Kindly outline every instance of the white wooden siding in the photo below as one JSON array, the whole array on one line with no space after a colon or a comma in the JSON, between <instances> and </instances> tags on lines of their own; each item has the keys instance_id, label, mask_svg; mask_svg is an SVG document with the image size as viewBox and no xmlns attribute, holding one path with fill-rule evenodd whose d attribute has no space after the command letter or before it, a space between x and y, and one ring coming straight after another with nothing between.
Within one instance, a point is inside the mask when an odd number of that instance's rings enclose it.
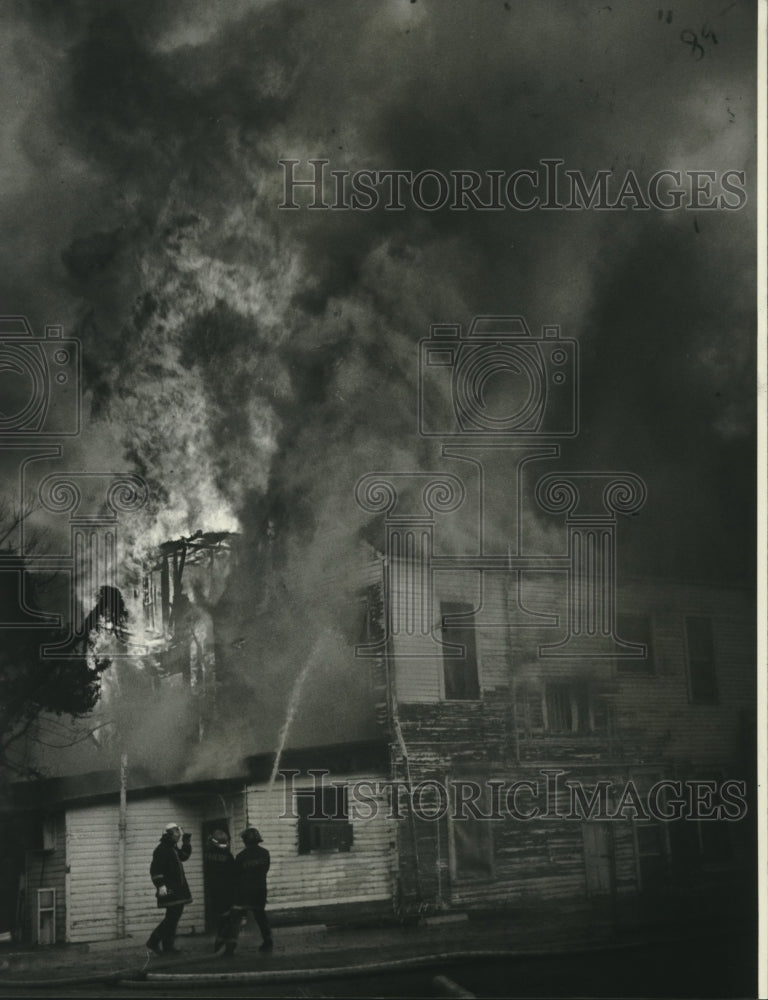
<instances>
[{"instance_id":1,"label":"white wooden siding","mask_svg":"<svg viewBox=\"0 0 768 1000\"><path fill-rule=\"evenodd\" d=\"M353 827L353 843L350 852L319 851L298 855L298 820L280 816L284 813L283 780L279 780L269 792L264 786L251 786L248 790L248 806L249 822L258 827L272 858L268 882L269 910L390 899L392 895L393 871L395 860L396 821L388 819L386 795L377 796L378 813L369 819L350 817ZM295 790L312 787L311 781L296 779ZM350 782L356 779L334 775L325 780ZM350 813L356 799L351 785L349 799ZM368 814L369 806L361 804L360 811ZM369 776L358 776L374 782Z\"/></svg>"},{"instance_id":2,"label":"white wooden siding","mask_svg":"<svg viewBox=\"0 0 768 1000\"><path fill-rule=\"evenodd\" d=\"M440 605L442 601L464 601L475 607L476 645L479 684L482 696L509 685L505 586L503 574L488 573L483 577L475 571L450 573L442 571L435 573L432 615L433 633L439 639L441 631L441 616ZM421 637L402 634L393 639L393 650L397 659L396 683L398 700L405 702L437 702L443 698L443 660L441 647ZM409 594L403 592L390 595L401 609L401 619Z\"/></svg>"},{"instance_id":3,"label":"white wooden siding","mask_svg":"<svg viewBox=\"0 0 768 1000\"><path fill-rule=\"evenodd\" d=\"M69 940L74 942L114 938L117 932L117 866L116 855L118 810L116 806L97 806L67 812L67 853L70 872L69 911L68 916Z\"/></svg>"},{"instance_id":4,"label":"white wooden siding","mask_svg":"<svg viewBox=\"0 0 768 1000\"><path fill-rule=\"evenodd\" d=\"M354 842L351 851L298 855L297 820L280 819L283 805L281 782L268 794L254 786L248 789L248 822L259 826L272 857L269 885L270 909L387 899L391 898L395 832L386 816L386 801L382 796L380 814L371 819L353 818ZM127 801L125 914L127 935L143 941L162 918L149 874L152 855L167 822L174 820L192 835L192 854L184 867L194 902L186 906L179 926L179 935L204 931L204 899L201 834L204 819L228 815L235 854L242 847L239 837L246 824L244 794L221 800L209 795L194 802L165 797ZM109 940L117 936L117 879L118 807L116 803L68 810L66 821L67 855L69 866L69 939L74 942ZM310 782L296 783L296 788L307 787Z\"/></svg>"},{"instance_id":5,"label":"white wooden siding","mask_svg":"<svg viewBox=\"0 0 768 1000\"><path fill-rule=\"evenodd\" d=\"M70 868L69 887L69 941L111 940L117 936L118 872L117 858L119 809L117 803L68 810L67 816L67 857ZM184 866L194 902L185 908L178 933L202 932L204 910L199 810L187 804L164 797L141 800L129 800L127 807L125 890L126 933L130 936L146 937L162 917L149 874L152 854L167 823L173 819L192 835L193 853Z\"/></svg>"},{"instance_id":6,"label":"white wooden siding","mask_svg":"<svg viewBox=\"0 0 768 1000\"><path fill-rule=\"evenodd\" d=\"M514 624L516 613L510 609L510 628L491 627L483 622L503 623L508 612L505 574L487 573L483 592L474 573L436 573L433 618L439 636L440 600L464 600L478 606L476 639L481 697L488 702L509 688L511 678L521 683L542 685L545 680L588 678L599 687L609 685L613 688L618 735L664 747L664 757L704 764L729 761L743 736L743 715L754 710L756 666L755 661L754 606L748 592L739 589L663 580L630 580L618 583L617 613L649 616L652 625L654 673L617 669L615 659L554 658L539 653L539 647L556 644L565 633L566 575L523 573L520 596L522 606L533 613L560 615L559 627L535 627L536 618L528 618L524 627ZM415 657L416 650L428 651L424 641L412 635L394 638L396 694L402 704L436 704L442 700L442 656L436 644L431 656ZM693 615L712 619L718 697L717 704L696 704L691 701L685 643L685 617ZM392 600L401 604L409 599L407 594L392 594Z\"/></svg>"},{"instance_id":7,"label":"white wooden siding","mask_svg":"<svg viewBox=\"0 0 768 1000\"><path fill-rule=\"evenodd\" d=\"M177 821L185 831L192 834L192 854L183 866L193 901L185 907L179 926L179 934L200 932L204 931L204 904L199 810L171 798L166 800L149 799L129 802L127 816L126 873L126 933L140 937L149 933L162 917L163 912L156 905L155 891L149 875L149 869L153 852L158 843L164 827L170 821Z\"/></svg>"}]
</instances>

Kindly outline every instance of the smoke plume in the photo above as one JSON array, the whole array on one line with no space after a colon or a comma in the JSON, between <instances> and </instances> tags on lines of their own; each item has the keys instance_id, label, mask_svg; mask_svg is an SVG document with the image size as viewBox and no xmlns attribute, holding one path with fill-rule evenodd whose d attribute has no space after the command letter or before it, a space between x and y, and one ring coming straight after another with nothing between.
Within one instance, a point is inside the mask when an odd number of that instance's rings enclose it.
<instances>
[{"instance_id":1,"label":"smoke plume","mask_svg":"<svg viewBox=\"0 0 768 1000\"><path fill-rule=\"evenodd\" d=\"M672 26L647 7L553 3L544 11L521 2L431 0L316 4L252 2L73 2L3 5L4 233L0 285L3 312L29 314L36 328L57 321L82 341L88 414L84 435L64 456L73 468L132 469L150 483L150 505L125 523L125 564L136 587L143 556L163 541L202 531L239 531L245 552L220 611L224 642L244 640L228 660L256 699L253 716L231 722L232 743L274 747L291 685L324 626L333 632L310 683L326 705L350 689L363 706L365 681L349 654L349 582L367 515L354 503L354 483L367 472L449 468L436 446L417 435L418 344L435 321L466 324L477 314L522 314L533 330L557 322L581 347L581 434L563 449L562 467L632 470L648 483L648 507L620 536L620 564L632 573L751 580L754 327L753 106L754 9L744 1L714 18L702 59L680 40L682 28L701 29L701 8L689 1L676 7ZM743 211L283 211L283 158L297 159L304 177L311 157L327 158L331 169L516 171L553 157L590 178L597 169L648 176L658 170L745 171L749 203ZM271 616L262 617L264 540L270 523L276 533ZM321 738L324 723L298 711L292 730L297 740ZM507 500L489 508L489 535L504 539ZM551 526L530 516L531 536L551 545Z\"/></svg>"}]
</instances>

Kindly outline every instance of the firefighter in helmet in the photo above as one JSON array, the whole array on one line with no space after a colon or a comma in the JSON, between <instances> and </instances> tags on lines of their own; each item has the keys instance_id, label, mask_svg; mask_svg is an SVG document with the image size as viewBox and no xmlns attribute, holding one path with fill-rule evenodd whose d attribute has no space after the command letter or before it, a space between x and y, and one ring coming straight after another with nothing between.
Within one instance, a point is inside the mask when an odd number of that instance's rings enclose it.
<instances>
[{"instance_id":1,"label":"firefighter in helmet","mask_svg":"<svg viewBox=\"0 0 768 1000\"><path fill-rule=\"evenodd\" d=\"M203 857L206 889L206 901L216 925L215 951L237 939L231 928L239 922L239 914L235 923L231 909L234 903L235 879L235 860L230 848L230 838L226 830L219 828L212 832L206 840Z\"/></svg>"},{"instance_id":2,"label":"firefighter in helmet","mask_svg":"<svg viewBox=\"0 0 768 1000\"><path fill-rule=\"evenodd\" d=\"M245 848L235 857L235 906L242 916L248 910L252 911L262 937L261 952L268 952L272 950L273 944L270 925L265 910L267 895L267 875L270 865L270 854L262 845L263 839L257 828L248 825L241 835ZM226 949L228 954L234 953L234 943Z\"/></svg>"},{"instance_id":3,"label":"firefighter in helmet","mask_svg":"<svg viewBox=\"0 0 768 1000\"><path fill-rule=\"evenodd\" d=\"M175 947L175 940L178 922L186 904L192 901L188 884L184 873L183 864L191 855L191 835L182 831L178 823L170 821L165 828L159 843L154 851L150 869L150 875L156 890L157 906L164 910L164 918L153 931L146 943L146 948L156 954L165 953L175 954L180 950Z\"/></svg>"}]
</instances>

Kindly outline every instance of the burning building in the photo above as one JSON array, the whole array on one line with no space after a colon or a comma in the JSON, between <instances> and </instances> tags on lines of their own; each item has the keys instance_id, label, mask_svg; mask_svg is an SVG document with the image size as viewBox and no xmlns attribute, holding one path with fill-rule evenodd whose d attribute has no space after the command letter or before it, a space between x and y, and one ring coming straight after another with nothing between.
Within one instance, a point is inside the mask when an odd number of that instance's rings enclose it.
<instances>
[{"instance_id":1,"label":"burning building","mask_svg":"<svg viewBox=\"0 0 768 1000\"><path fill-rule=\"evenodd\" d=\"M162 545L147 566L141 596L149 681L137 698L141 716L169 698L176 721L151 747L167 747L163 769L132 733L116 728L98 752L111 766L17 787L17 804L39 819L39 842L26 856L26 932L34 941L79 941L145 935L157 919L147 862L164 823L173 818L193 835L193 855L185 865L194 900L184 915L187 932L210 927L203 842L212 829L227 828L235 841L244 825L257 824L271 853L270 908L276 922L412 919L428 914L537 906L547 901L636 900L638 906L695 905L751 878L751 763L754 661L752 603L738 588L628 579L615 592L622 648L559 655L570 632L562 611L569 611L566 583L555 574L462 571L434 573L434 587L422 588L406 558L390 559L383 546L360 541L355 580L327 573L328 617L306 636L303 662L279 656L282 600L279 543L267 534L254 550L233 534L200 534ZM248 596L249 618L236 597L257 559L271 568L259 603Z\"/></svg>"},{"instance_id":2,"label":"burning building","mask_svg":"<svg viewBox=\"0 0 768 1000\"><path fill-rule=\"evenodd\" d=\"M0 419L6 479L35 493L31 526L65 539L50 571L70 573L70 615L95 597L70 548L102 531L96 588L107 556L123 548L116 579L127 613L125 628L105 613L82 640L104 666L100 705L74 725L50 719L48 747L29 739L29 759L48 776L13 788L26 856L17 928L37 942L144 936L156 917L148 858L169 818L193 833L186 930L206 927L205 831L256 822L273 854L269 902L277 920L459 912L591 898L649 903L652 918L681 896L699 903L721 879L748 878L753 853L754 609L749 587L755 548L755 22L750 4L725 4L702 30L691 9L664 13L640 5L535 4L414 2L135 4L4 4L7 239L1 244L3 309L29 316L29 340L2 326L3 390L12 389ZM556 508L575 493L522 480L560 447L571 469L632 468L654 499L641 514L613 496L613 514ZM576 643L579 581L587 581L585 633L607 620L594 645ZM118 473L141 486L142 508L110 503ZM614 540L630 535L632 575L613 574ZM384 469L396 485L354 494L361 475ZM386 508L405 480L413 508ZM485 484L477 481L482 433L488 446ZM446 466L436 491L422 478Z\"/></svg>"}]
</instances>

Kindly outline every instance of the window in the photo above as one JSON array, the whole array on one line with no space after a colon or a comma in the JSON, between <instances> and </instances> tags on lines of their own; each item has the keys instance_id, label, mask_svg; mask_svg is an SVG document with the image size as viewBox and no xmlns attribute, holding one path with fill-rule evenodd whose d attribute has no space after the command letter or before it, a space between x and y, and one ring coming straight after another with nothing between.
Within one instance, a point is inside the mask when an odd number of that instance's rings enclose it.
<instances>
[{"instance_id":1,"label":"window","mask_svg":"<svg viewBox=\"0 0 768 1000\"><path fill-rule=\"evenodd\" d=\"M35 943L42 945L47 945L56 943L56 929L55 925L56 911L56 888L39 888L37 892L37 926L35 930Z\"/></svg>"},{"instance_id":2,"label":"window","mask_svg":"<svg viewBox=\"0 0 768 1000\"><path fill-rule=\"evenodd\" d=\"M546 682L544 696L544 727L551 732L563 732L586 733L592 732L594 728L591 700L588 685L584 682L558 682Z\"/></svg>"},{"instance_id":3,"label":"window","mask_svg":"<svg viewBox=\"0 0 768 1000\"><path fill-rule=\"evenodd\" d=\"M296 811L298 815L298 854L305 854L314 851L331 850L350 851L353 840L353 830L348 818L348 790L346 786L334 784L296 792Z\"/></svg>"},{"instance_id":4,"label":"window","mask_svg":"<svg viewBox=\"0 0 768 1000\"><path fill-rule=\"evenodd\" d=\"M712 629L712 623L709 618L699 617L688 617L685 622L686 628L686 639L691 700L696 703L715 703L717 699L717 690Z\"/></svg>"},{"instance_id":5,"label":"window","mask_svg":"<svg viewBox=\"0 0 768 1000\"><path fill-rule=\"evenodd\" d=\"M625 673L643 673L652 674L655 670L651 620L649 616L631 615L617 615L617 631L619 639L629 642L646 646L646 653L643 658L617 659L617 671Z\"/></svg>"},{"instance_id":6,"label":"window","mask_svg":"<svg viewBox=\"0 0 768 1000\"><path fill-rule=\"evenodd\" d=\"M42 827L42 850L45 852L50 852L55 850L57 845L57 840L56 817L48 815L43 818Z\"/></svg>"},{"instance_id":7,"label":"window","mask_svg":"<svg viewBox=\"0 0 768 1000\"><path fill-rule=\"evenodd\" d=\"M443 657L444 695L446 700L477 700L479 696L479 688L474 621L474 610L471 604L460 602L441 602L440 607L442 625L441 634L443 643L464 647L463 656L456 650L445 649ZM465 623L453 625L444 623L445 616L465 616Z\"/></svg>"},{"instance_id":8,"label":"window","mask_svg":"<svg viewBox=\"0 0 768 1000\"><path fill-rule=\"evenodd\" d=\"M640 886L643 891L658 891L666 886L668 878L667 848L664 829L659 823L651 821L636 821L635 826L637 861Z\"/></svg>"},{"instance_id":9,"label":"window","mask_svg":"<svg viewBox=\"0 0 768 1000\"><path fill-rule=\"evenodd\" d=\"M359 615L357 633L357 643L361 646L378 645L384 638L384 614L382 588L379 584L373 584L361 591L358 596L358 607Z\"/></svg>"}]
</instances>

